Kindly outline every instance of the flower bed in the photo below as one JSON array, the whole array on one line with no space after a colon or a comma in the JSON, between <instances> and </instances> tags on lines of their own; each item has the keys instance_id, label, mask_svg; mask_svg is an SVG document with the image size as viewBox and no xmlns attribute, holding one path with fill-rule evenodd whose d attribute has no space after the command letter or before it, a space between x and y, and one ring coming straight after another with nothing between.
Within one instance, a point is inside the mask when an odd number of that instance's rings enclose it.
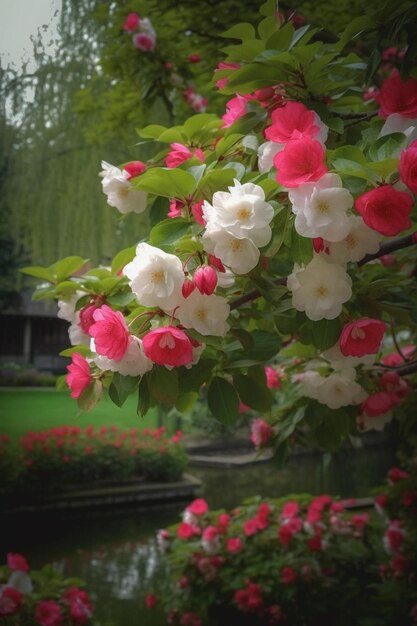
<instances>
[{"instance_id":1,"label":"flower bed","mask_svg":"<svg viewBox=\"0 0 417 626\"><path fill-rule=\"evenodd\" d=\"M92 625L96 623L93 618L93 607L86 591L82 590L83 581L76 578L65 578L49 564L38 571L29 571L29 566L24 556L11 552L7 556L7 565L0 566L0 620L2 624L13 626L21 625L30 626L65 626Z\"/></svg>"},{"instance_id":2,"label":"flower bed","mask_svg":"<svg viewBox=\"0 0 417 626\"><path fill-rule=\"evenodd\" d=\"M313 498L305 495L279 500L252 499L229 513L221 511L210 512L204 499L195 500L185 511L181 523L159 533L160 547L167 555L171 570L171 591L160 600L167 611L169 624L184 626L200 626L206 623L252 625L278 623L311 626L327 624L347 625L400 626L417 622L417 590L415 584L417 565L415 549L417 501L416 480L396 468L388 474L392 485L387 493L375 497L377 512L358 512L346 510L354 502L341 502L324 495ZM156 604L160 599L151 593L148 598L148 605Z\"/></svg>"},{"instance_id":3,"label":"flower bed","mask_svg":"<svg viewBox=\"0 0 417 626\"><path fill-rule=\"evenodd\" d=\"M0 438L0 470L2 474L2 492L8 494L13 491L17 496L55 492L65 489L106 481L119 482L135 479L172 482L180 479L187 464L187 456L180 442L182 434L179 430L174 436L170 437L165 433L164 427L153 430L146 429L140 433L135 428L125 431L114 426L110 427L102 426L97 430L92 426L82 429L76 426L64 426L38 432L29 431L20 441L18 445L10 443L8 436L3 434Z\"/></svg>"}]
</instances>

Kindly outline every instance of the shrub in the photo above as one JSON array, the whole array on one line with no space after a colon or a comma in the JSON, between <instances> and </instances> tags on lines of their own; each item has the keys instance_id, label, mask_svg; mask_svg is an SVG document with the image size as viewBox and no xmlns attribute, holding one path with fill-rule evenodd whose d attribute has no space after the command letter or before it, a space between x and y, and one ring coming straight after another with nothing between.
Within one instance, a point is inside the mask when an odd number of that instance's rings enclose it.
<instances>
[{"instance_id":1,"label":"shrub","mask_svg":"<svg viewBox=\"0 0 417 626\"><path fill-rule=\"evenodd\" d=\"M19 554L9 553L7 557L7 565L0 566L0 619L2 624L13 626L20 624L27 626L65 626L92 625L96 623L93 618L93 607L86 591L79 588L84 584L81 580L74 578L65 578L49 564L37 571L31 571L25 557Z\"/></svg>"},{"instance_id":2,"label":"shrub","mask_svg":"<svg viewBox=\"0 0 417 626\"><path fill-rule=\"evenodd\" d=\"M397 481L388 496L377 497L376 505L384 515L380 516L375 512L357 512L345 510L348 504L323 495L314 498L305 495L277 500L252 499L229 513L222 511L210 512L204 500L196 500L184 510L183 522L159 533L160 547L166 552L171 570L171 592L161 599L167 610L171 624L201 626L211 619L220 624L235 623L253 625L282 623L312 626L327 624L348 625L399 626L414 623L417 615L417 590L415 586L417 563L415 552L417 500L416 480L396 472Z\"/></svg>"},{"instance_id":3,"label":"shrub","mask_svg":"<svg viewBox=\"0 0 417 626\"><path fill-rule=\"evenodd\" d=\"M135 427L126 432L114 426L110 427L102 426L98 429L88 425L84 430L77 426L64 426L38 432L30 431L20 440L18 447L9 443L7 436L3 436L0 448L0 469L4 469L2 478L3 492L29 495L35 493L53 492L92 483L96 481L107 481L118 482L136 477L152 481L172 481L180 478L187 464L187 456L180 442L181 431L172 437L167 436L163 427L155 430L146 429L140 434Z\"/></svg>"}]
</instances>

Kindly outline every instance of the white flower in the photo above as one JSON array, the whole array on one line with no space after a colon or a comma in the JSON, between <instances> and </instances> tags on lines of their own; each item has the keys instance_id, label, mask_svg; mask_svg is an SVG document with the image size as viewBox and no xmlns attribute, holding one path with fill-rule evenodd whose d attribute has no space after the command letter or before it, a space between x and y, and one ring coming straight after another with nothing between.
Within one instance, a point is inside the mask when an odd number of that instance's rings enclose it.
<instances>
[{"instance_id":1,"label":"white flower","mask_svg":"<svg viewBox=\"0 0 417 626\"><path fill-rule=\"evenodd\" d=\"M102 178L102 185L103 191L107 196L107 201L109 205L118 209L120 213L126 214L130 212L141 213L146 209L147 199L147 193L133 188L129 179L129 174L126 170L122 170L102 160L103 171L99 174Z\"/></svg>"},{"instance_id":2,"label":"white flower","mask_svg":"<svg viewBox=\"0 0 417 626\"><path fill-rule=\"evenodd\" d=\"M303 394L305 396L313 399L317 399L319 392L319 388L324 381L324 377L321 376L317 371L313 370L307 370L306 372L297 374L293 377L294 382L300 382L302 386Z\"/></svg>"},{"instance_id":3,"label":"white flower","mask_svg":"<svg viewBox=\"0 0 417 626\"><path fill-rule=\"evenodd\" d=\"M358 418L358 426L361 431L364 432L371 430L382 431L387 423L391 422L393 415L391 410L385 413L377 416L368 417L364 412Z\"/></svg>"},{"instance_id":4,"label":"white flower","mask_svg":"<svg viewBox=\"0 0 417 626\"><path fill-rule=\"evenodd\" d=\"M325 141L326 143L328 137L329 127L320 119L319 115L315 112L314 113L314 125L318 126L319 128L319 133L313 138L318 141L325 147Z\"/></svg>"},{"instance_id":5,"label":"white flower","mask_svg":"<svg viewBox=\"0 0 417 626\"><path fill-rule=\"evenodd\" d=\"M170 311L176 307L182 299L182 287L185 277L180 259L174 255L169 254L157 248L145 243L139 243L136 250L136 257L124 267L123 272L129 279L129 283L140 304L150 307L159 307L165 311Z\"/></svg>"},{"instance_id":6,"label":"white flower","mask_svg":"<svg viewBox=\"0 0 417 626\"><path fill-rule=\"evenodd\" d=\"M154 363L149 359L147 358L143 350L142 341L138 338L132 335L127 351L121 360L115 361L104 356L100 355L92 360L100 370L118 372L124 376L141 376L152 369ZM91 350L95 352L95 347L94 340L91 340Z\"/></svg>"},{"instance_id":7,"label":"white flower","mask_svg":"<svg viewBox=\"0 0 417 626\"><path fill-rule=\"evenodd\" d=\"M141 18L139 26L139 30L146 33L154 39L156 39L156 33L151 22L149 18Z\"/></svg>"},{"instance_id":8,"label":"white flower","mask_svg":"<svg viewBox=\"0 0 417 626\"><path fill-rule=\"evenodd\" d=\"M345 356L340 351L339 343L338 342L321 354L323 358L330 362L332 369L337 370L351 368L361 365L370 366L376 361L377 354L368 354L361 357Z\"/></svg>"},{"instance_id":9,"label":"white flower","mask_svg":"<svg viewBox=\"0 0 417 626\"><path fill-rule=\"evenodd\" d=\"M77 312L75 309L77 301L85 294L80 291L76 291L69 299L65 300L58 300L57 304L58 308L57 317L65 320L71 323L75 323L78 319L77 316Z\"/></svg>"},{"instance_id":10,"label":"white flower","mask_svg":"<svg viewBox=\"0 0 417 626\"><path fill-rule=\"evenodd\" d=\"M409 144L417 138L417 119L411 119L398 113L394 113L389 115L381 129L379 136L381 137L395 133L402 133L406 135L407 139L407 144Z\"/></svg>"},{"instance_id":11,"label":"white flower","mask_svg":"<svg viewBox=\"0 0 417 626\"><path fill-rule=\"evenodd\" d=\"M325 174L317 182L304 184L289 192L289 199L293 205L292 209L296 217L294 227L300 235L311 238L320 237L329 241L340 241L348 234L350 226L347 210L353 206L353 197L348 190L342 187L342 182L339 176L335 174Z\"/></svg>"},{"instance_id":12,"label":"white flower","mask_svg":"<svg viewBox=\"0 0 417 626\"><path fill-rule=\"evenodd\" d=\"M355 370L352 368L341 370L339 372L335 372L324 378L323 382L318 388L317 400L332 409L337 409L344 406L360 404L366 397L366 393L362 387L355 381Z\"/></svg>"},{"instance_id":13,"label":"white flower","mask_svg":"<svg viewBox=\"0 0 417 626\"><path fill-rule=\"evenodd\" d=\"M73 323L69 326L68 331L70 341L71 345L81 345L79 344L89 345L91 337L83 332L79 323L79 312L77 312Z\"/></svg>"},{"instance_id":14,"label":"white flower","mask_svg":"<svg viewBox=\"0 0 417 626\"><path fill-rule=\"evenodd\" d=\"M299 311L304 311L309 319L316 321L323 319L335 319L341 312L343 303L349 300L352 294L351 286L352 282L350 277L342 266L328 262L319 255L315 255L308 265L302 270L296 263L292 273L288 278L287 285L292 294L292 305Z\"/></svg>"},{"instance_id":15,"label":"white flower","mask_svg":"<svg viewBox=\"0 0 417 626\"><path fill-rule=\"evenodd\" d=\"M218 279L217 284L218 287L226 289L230 287L233 287L235 283L235 278L234 274L230 269L226 268L224 272L221 272L216 270L217 278Z\"/></svg>"},{"instance_id":16,"label":"white flower","mask_svg":"<svg viewBox=\"0 0 417 626\"><path fill-rule=\"evenodd\" d=\"M229 315L230 308L226 298L214 295L203 295L198 290L194 290L187 299L183 299L181 304L175 312L175 316L185 328L192 328L203 335L209 335L224 336L230 328L226 321Z\"/></svg>"},{"instance_id":17,"label":"white flower","mask_svg":"<svg viewBox=\"0 0 417 626\"><path fill-rule=\"evenodd\" d=\"M249 239L245 238L237 238L231 234L224 230L219 229L215 231L211 231L209 237L206 233L203 238L203 242L204 248L208 253L213 254L218 258L236 274L246 274L257 265L260 254L258 247Z\"/></svg>"},{"instance_id":18,"label":"white flower","mask_svg":"<svg viewBox=\"0 0 417 626\"><path fill-rule=\"evenodd\" d=\"M327 242L329 250L330 259L336 262L345 263L351 261L358 262L367 254L373 254L378 252L382 238L380 234L366 225L360 216L349 216L350 230L344 239L340 241L331 243Z\"/></svg>"},{"instance_id":19,"label":"white flower","mask_svg":"<svg viewBox=\"0 0 417 626\"><path fill-rule=\"evenodd\" d=\"M10 575L6 586L11 587L16 590L23 594L28 594L33 591L33 587L31 579L27 573L19 570L14 570Z\"/></svg>"},{"instance_id":20,"label":"white flower","mask_svg":"<svg viewBox=\"0 0 417 626\"><path fill-rule=\"evenodd\" d=\"M285 144L279 143L272 141L267 141L259 146L258 151L258 168L260 173L265 173L270 171L274 165L273 159L278 153L284 149Z\"/></svg>"},{"instance_id":21,"label":"white flower","mask_svg":"<svg viewBox=\"0 0 417 626\"><path fill-rule=\"evenodd\" d=\"M214 193L211 206L206 200L203 207L203 214L207 223L206 232L209 237L213 231L223 230L239 239L248 238L258 247L264 246L270 241L272 233L269 224L274 215L273 207L265 201L265 195L263 190L260 186L250 183L241 184L235 178L233 187L229 187L229 192L218 191Z\"/></svg>"}]
</instances>

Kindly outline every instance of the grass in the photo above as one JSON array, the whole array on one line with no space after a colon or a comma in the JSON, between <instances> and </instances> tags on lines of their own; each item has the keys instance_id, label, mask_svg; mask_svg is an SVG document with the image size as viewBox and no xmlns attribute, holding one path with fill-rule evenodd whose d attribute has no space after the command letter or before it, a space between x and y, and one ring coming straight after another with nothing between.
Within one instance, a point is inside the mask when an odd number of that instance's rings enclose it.
<instances>
[{"instance_id":1,"label":"grass","mask_svg":"<svg viewBox=\"0 0 417 626\"><path fill-rule=\"evenodd\" d=\"M0 433L7 433L14 441L30 430L42 430L61 425L76 425L82 427L90 425L97 427L104 425L108 426L115 425L123 429L135 427L140 430L157 427L157 409L152 409L144 419L136 414L137 395L130 396L121 409L113 404L106 394L92 412L82 413L78 410L75 400L71 399L68 392L42 388L33 389L9 388L0 390Z\"/></svg>"}]
</instances>

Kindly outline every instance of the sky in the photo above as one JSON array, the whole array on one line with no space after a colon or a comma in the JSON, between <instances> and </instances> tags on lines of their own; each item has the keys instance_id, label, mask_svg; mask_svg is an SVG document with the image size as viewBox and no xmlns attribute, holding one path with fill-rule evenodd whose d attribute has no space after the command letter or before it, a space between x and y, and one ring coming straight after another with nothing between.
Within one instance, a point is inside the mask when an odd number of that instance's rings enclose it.
<instances>
[{"instance_id":1,"label":"sky","mask_svg":"<svg viewBox=\"0 0 417 626\"><path fill-rule=\"evenodd\" d=\"M21 65L23 58L30 59L32 55L32 45L29 37L37 33L37 29L45 25L54 23L54 13L61 7L61 0L0 0L0 55L5 64L10 63L14 64L17 68Z\"/></svg>"}]
</instances>

